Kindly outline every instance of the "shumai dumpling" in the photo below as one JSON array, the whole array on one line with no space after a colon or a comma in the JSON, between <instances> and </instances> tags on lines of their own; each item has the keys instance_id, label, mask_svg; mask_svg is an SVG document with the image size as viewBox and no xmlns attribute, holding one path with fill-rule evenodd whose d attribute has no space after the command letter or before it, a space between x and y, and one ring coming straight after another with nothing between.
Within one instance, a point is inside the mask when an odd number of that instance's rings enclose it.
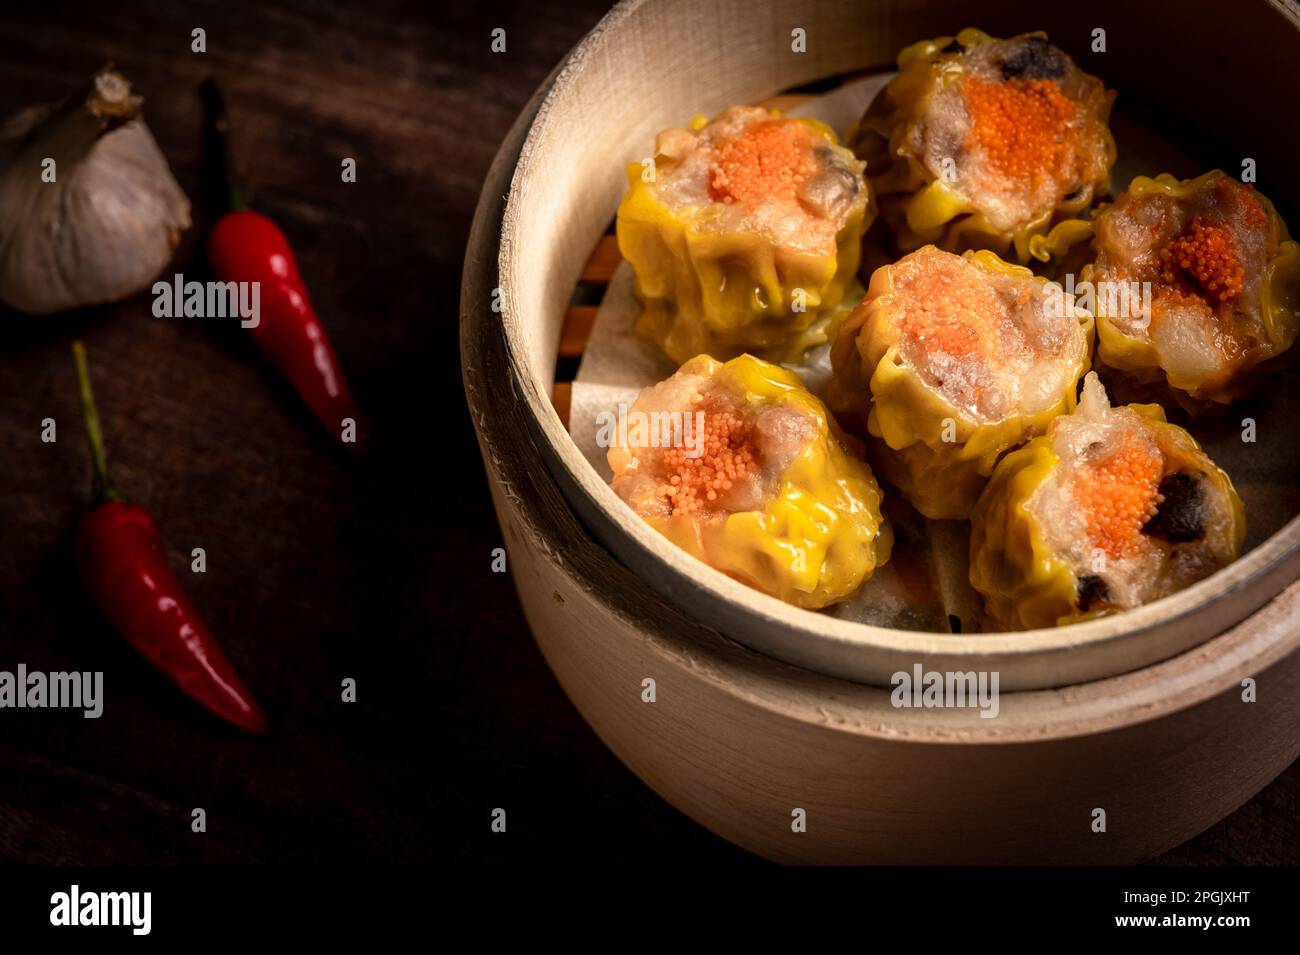
<instances>
[{"instance_id":1,"label":"shumai dumpling","mask_svg":"<svg viewBox=\"0 0 1300 955\"><path fill-rule=\"evenodd\" d=\"M1100 362L1142 383L1168 386L1176 400L1192 413L1214 410L1249 392L1261 382L1263 374L1284 362L1300 330L1300 245L1290 239L1286 226L1270 201L1254 189L1216 170L1183 182L1170 175L1136 178L1124 193L1096 215L1095 261L1083 273L1095 296Z\"/></svg>"},{"instance_id":2,"label":"shumai dumpling","mask_svg":"<svg viewBox=\"0 0 1300 955\"><path fill-rule=\"evenodd\" d=\"M1074 413L1056 418L1047 433L1003 458L972 514L970 579L991 616L1012 630L1049 627L1136 607L1184 589L1237 559L1245 537L1245 511L1228 475L1215 464L1185 429L1167 422L1159 405L1112 406L1095 373L1087 375L1080 403Z\"/></svg>"},{"instance_id":3,"label":"shumai dumpling","mask_svg":"<svg viewBox=\"0 0 1300 955\"><path fill-rule=\"evenodd\" d=\"M846 428L867 439L872 464L927 518L966 519L999 456L1044 431L1050 419L1075 407L1077 383L1090 367L1093 321L1060 286L985 251L957 255L928 246L874 272L866 297L841 325L831 352L833 370L826 401Z\"/></svg>"},{"instance_id":4,"label":"shumai dumpling","mask_svg":"<svg viewBox=\"0 0 1300 955\"><path fill-rule=\"evenodd\" d=\"M898 74L875 99L849 137L848 143L867 163L885 222L891 227L904 253L930 242L950 251L985 248L1024 264L1032 258L1047 261L1088 236L1088 224L1078 217L1107 189L1117 149L1107 123L1114 95L1038 32L999 40L973 28L955 36L923 41L903 49L898 58Z\"/></svg>"},{"instance_id":5,"label":"shumai dumpling","mask_svg":"<svg viewBox=\"0 0 1300 955\"><path fill-rule=\"evenodd\" d=\"M613 489L646 522L694 557L744 583L800 607L818 609L849 598L888 558L893 537L880 509L882 495L871 471L814 396L793 373L746 354L724 363L703 355L686 362L672 377L642 391L608 450Z\"/></svg>"},{"instance_id":6,"label":"shumai dumpling","mask_svg":"<svg viewBox=\"0 0 1300 955\"><path fill-rule=\"evenodd\" d=\"M775 361L791 360L825 340L828 316L854 280L861 252L860 240L875 215L863 163L841 144L829 126L812 119L782 117L779 112L735 106L707 123L700 115L690 128L665 130L657 137L653 164L627 166L629 186L615 220L620 252L632 267L643 310L635 329L678 363L702 353L724 360L749 351Z\"/></svg>"}]
</instances>

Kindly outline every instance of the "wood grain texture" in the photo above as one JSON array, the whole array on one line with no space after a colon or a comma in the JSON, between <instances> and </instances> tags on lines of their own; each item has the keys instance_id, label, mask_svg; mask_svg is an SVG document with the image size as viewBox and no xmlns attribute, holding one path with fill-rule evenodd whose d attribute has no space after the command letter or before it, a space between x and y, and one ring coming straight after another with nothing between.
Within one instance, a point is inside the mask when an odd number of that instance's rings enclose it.
<instances>
[{"instance_id":1,"label":"wood grain texture","mask_svg":"<svg viewBox=\"0 0 1300 955\"><path fill-rule=\"evenodd\" d=\"M256 204L284 227L379 440L367 469L341 463L240 339L149 318L146 299L40 322L0 314L0 474L0 665L105 669L109 707L99 722L35 711L0 711L0 861L130 863L428 861L613 863L655 857L724 864L754 860L670 807L619 763L568 702L529 635L509 576L480 572L501 542L461 390L454 313L471 214L495 150L538 83L604 11L600 1L523 5L489 2L439 13L426 4L380 2L279 2L219 6L145 2L124 10L78 2L0 10L0 110L59 95L112 57L147 97L146 114L184 189L197 199L199 118L192 87L213 71L228 88L244 176L257 187ZM66 545L89 480L67 347L74 334L87 336L119 481L156 512L177 568L192 544L208 547L209 574L190 583L197 602L271 714L272 735L255 743L225 732L139 664L80 597ZM1237 813L1161 860L1204 864L1300 862L1300 764ZM336 159L344 149L363 157L355 192L339 191ZM343 674L360 679L359 709L339 713L336 688ZM508 805L513 831L507 840L487 832L487 811ZM196 63L186 42L194 25L209 29L208 59ZM495 25L508 28L512 46L503 60L483 40ZM39 418L59 419L59 445L38 444ZM189 833L189 809L208 807L209 833ZM176 262L189 271L194 235Z\"/></svg>"},{"instance_id":2,"label":"wood grain texture","mask_svg":"<svg viewBox=\"0 0 1300 955\"><path fill-rule=\"evenodd\" d=\"M0 710L0 861L98 863L544 861L565 854L610 862L635 850L652 830L659 845L722 860L743 856L663 804L610 755L567 703L529 636L508 576L490 573L491 549L501 545L461 389L455 315L466 237L483 178L502 137L534 88L606 9L601 1L525 8L493 1L446 12L422 3L309 2L255 4L7 5L0 14L0 111L62 95L111 58L146 97L145 113L183 188L199 203L199 81L212 72L227 90L241 169L258 209L275 217L294 244L303 273L375 434L374 456L364 464L339 458L244 340L199 324L153 320L146 295L116 306L37 320L0 313L0 529L0 668L104 669L108 704L100 721L54 712ZM194 545L208 549L207 575L185 575L197 604L268 711L273 730L263 741L245 740L217 725L137 660L81 597L67 544L74 516L89 494L89 472L68 345L76 334L86 337L118 483L153 509L178 570ZM491 837L488 812L506 804L516 831L508 841ZM175 270L197 270L199 223L177 257ZM339 680L356 677L360 701L350 710L339 704ZM358 157L358 183L340 184L340 156ZM208 54L188 52L191 28L208 29ZM209 833L190 833L190 808L208 809ZM594 829L575 846L569 813L589 819ZM58 444L39 443L42 417L58 419ZM509 53L489 52L492 27L509 30Z\"/></svg>"}]
</instances>

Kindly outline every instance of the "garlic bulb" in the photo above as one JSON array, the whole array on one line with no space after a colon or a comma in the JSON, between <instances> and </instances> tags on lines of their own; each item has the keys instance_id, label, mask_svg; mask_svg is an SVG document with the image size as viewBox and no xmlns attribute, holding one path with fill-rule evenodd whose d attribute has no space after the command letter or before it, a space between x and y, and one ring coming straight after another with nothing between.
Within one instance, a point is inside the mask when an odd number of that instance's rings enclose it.
<instances>
[{"instance_id":1,"label":"garlic bulb","mask_svg":"<svg viewBox=\"0 0 1300 955\"><path fill-rule=\"evenodd\" d=\"M122 299L148 287L170 259L183 231L190 226L190 204L174 178L155 140L139 116L142 100L110 65L97 73L83 92L59 104L29 107L0 123L0 301L21 312L43 314Z\"/></svg>"}]
</instances>

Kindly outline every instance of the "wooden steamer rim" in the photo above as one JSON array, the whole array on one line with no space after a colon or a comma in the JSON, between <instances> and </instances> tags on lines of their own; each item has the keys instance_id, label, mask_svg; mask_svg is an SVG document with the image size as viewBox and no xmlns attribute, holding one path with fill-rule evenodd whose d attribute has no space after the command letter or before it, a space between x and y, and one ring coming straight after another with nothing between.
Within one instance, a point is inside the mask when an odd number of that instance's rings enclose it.
<instances>
[{"instance_id":1,"label":"wooden steamer rim","mask_svg":"<svg viewBox=\"0 0 1300 955\"><path fill-rule=\"evenodd\" d=\"M623 168L660 129L681 122L683 112L712 112L872 63L888 63L900 44L935 33L934 22L966 25L962 4L949 3L918 14L899 4L773 2L762 18L740 0L698 6L688 0L624 0L577 46L543 90L513 173L501 223L497 283L482 259L484 223L477 222L465 273L466 308L480 282L503 290L500 330L508 357L505 379L482 383L517 396L521 431L526 431L566 500L599 542L672 607L760 653L815 672L880 686L919 660L937 671L999 670L1004 690L1044 689L1116 676L1183 653L1244 620L1300 576L1300 517L1293 520L1231 566L1178 594L1123 614L1061 628L973 637L890 629L849 622L804 611L747 587L689 557L637 518L585 461L550 403L559 326L583 266L625 187ZM1261 44L1294 51L1300 44L1300 13L1279 0L1232 6L1232 16L1247 22L1256 49L1225 51L1228 73L1246 90L1269 75ZM1212 16L1187 24L1185 6L1159 0L1147 5L1104 4L1155 30L1179 22L1184 44L1220 42ZM1064 30L1061 13L1026 3L1012 26L1004 10L979 25L994 32L1041 28L1056 36ZM1267 155L1300 154L1300 132L1274 128ZM1229 100L1241 127L1267 128L1259 103ZM802 26L813 39L804 55L789 54L786 23ZM646 593L600 595L612 605L647 606ZM473 410L476 378L482 369L465 368ZM1300 209L1300 195L1280 195L1281 203ZM466 310L466 326L488 320Z\"/></svg>"}]
</instances>

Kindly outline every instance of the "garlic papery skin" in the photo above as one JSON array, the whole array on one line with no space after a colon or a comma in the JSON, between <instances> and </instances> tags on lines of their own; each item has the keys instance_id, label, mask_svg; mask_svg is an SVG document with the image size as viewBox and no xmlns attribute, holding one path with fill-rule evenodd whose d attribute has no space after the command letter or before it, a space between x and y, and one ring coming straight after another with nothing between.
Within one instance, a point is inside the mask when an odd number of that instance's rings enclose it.
<instances>
[{"instance_id":1,"label":"garlic papery skin","mask_svg":"<svg viewBox=\"0 0 1300 955\"><path fill-rule=\"evenodd\" d=\"M21 313L44 314L120 300L148 287L170 260L184 230L190 226L190 204L140 115L141 98L132 94L130 84L109 65L97 73L81 93L59 104L30 107L7 118L0 126L0 301ZM51 167L47 160L53 160L53 181L43 181Z\"/></svg>"}]
</instances>

